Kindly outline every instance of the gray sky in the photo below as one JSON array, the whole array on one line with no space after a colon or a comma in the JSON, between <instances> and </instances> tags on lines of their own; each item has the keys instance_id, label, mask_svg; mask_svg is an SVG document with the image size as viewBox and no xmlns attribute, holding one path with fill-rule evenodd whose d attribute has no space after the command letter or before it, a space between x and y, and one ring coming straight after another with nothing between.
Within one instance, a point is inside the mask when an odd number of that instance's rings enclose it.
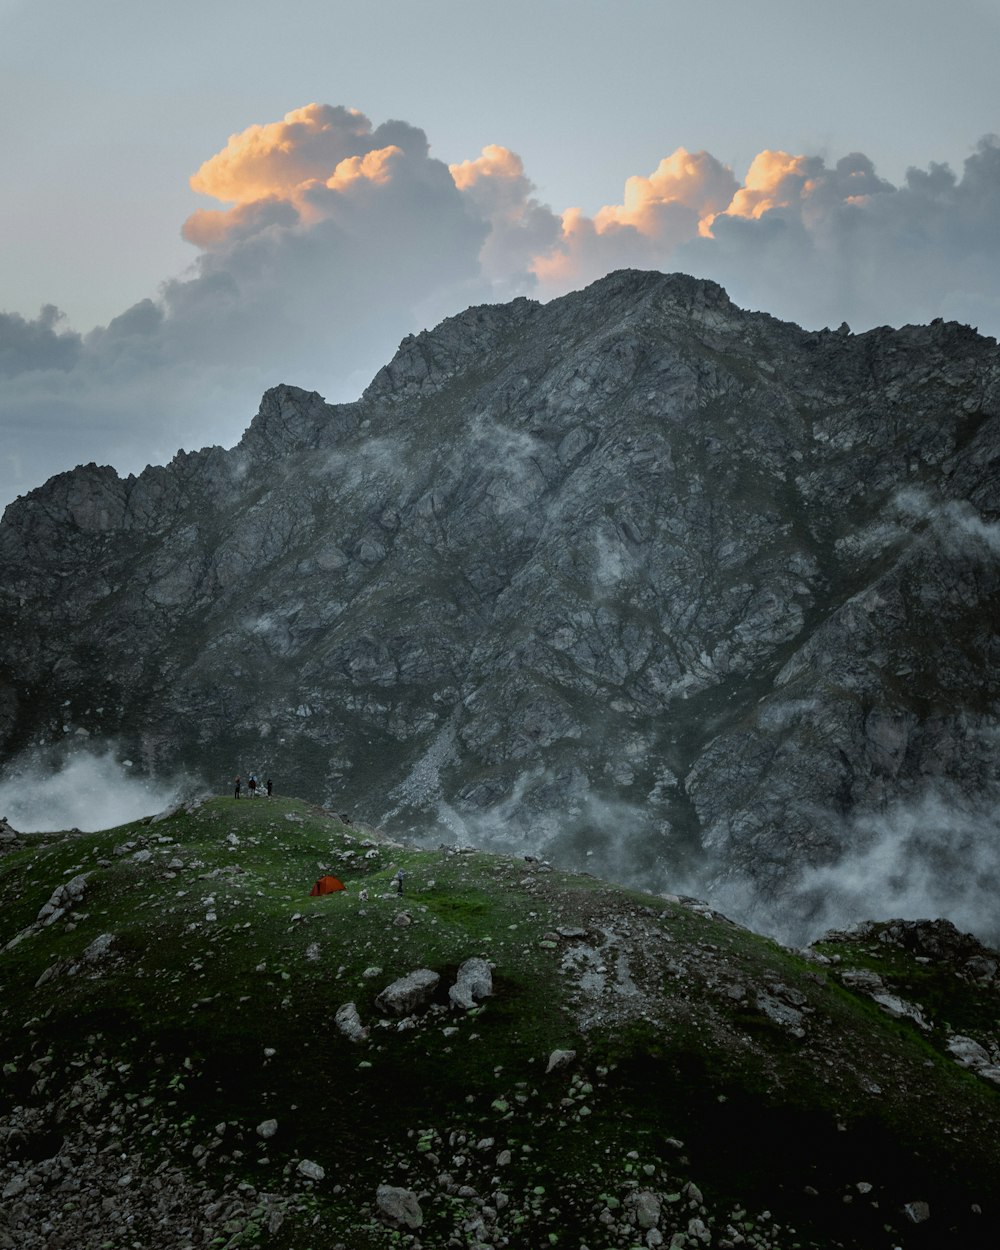
<instances>
[{"instance_id":1,"label":"gray sky","mask_svg":"<svg viewBox=\"0 0 1000 1250\"><path fill-rule=\"evenodd\" d=\"M692 271L721 280L737 302L808 324L903 322L945 315L1000 331L1000 147L981 140L1000 129L998 0L838 0L505 0L372 0L367 4L209 0L135 4L135 0L0 0L0 94L7 165L0 204L0 503L83 459L135 470L185 447L238 438L266 385L288 380L340 399L355 396L402 336L472 303L523 293L545 299L623 265ZM188 181L208 161L197 192ZM228 139L264 127L227 150Z\"/></svg>"}]
</instances>

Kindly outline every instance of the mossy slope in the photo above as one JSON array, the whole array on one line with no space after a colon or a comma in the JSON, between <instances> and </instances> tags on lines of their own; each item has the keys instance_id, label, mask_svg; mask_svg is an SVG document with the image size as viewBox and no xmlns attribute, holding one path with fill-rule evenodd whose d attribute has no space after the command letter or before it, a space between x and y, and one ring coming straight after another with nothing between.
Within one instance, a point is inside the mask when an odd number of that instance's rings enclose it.
<instances>
[{"instance_id":1,"label":"mossy slope","mask_svg":"<svg viewBox=\"0 0 1000 1250\"><path fill-rule=\"evenodd\" d=\"M283 1249L502 1245L587 1247L702 1244L776 1246L986 1245L995 1226L1000 1097L994 1087L958 1067L912 1022L892 1019L820 965L736 926L697 904L633 892L543 865L470 851L411 849L297 801L212 799L161 819L94 834L40 835L0 862L3 1081L0 1085L7 1146L3 1183L24 1182L49 1224L46 1245L141 1246L259 1245ZM442 976L430 1011L402 1021L384 1020L374 1001L383 986L418 967ZM472 1013L450 1008L447 993L460 963L475 955L492 962L495 994ZM376 1188L385 1182L418 1194L424 1223L412 1233L376 1216ZM107 1209L73 1189L65 1162L89 1157L115 1195ZM57 886L84 876L81 894L49 925L35 919ZM353 1000L370 1038L354 1045L334 1026L336 1008ZM311 899L308 889L324 869L344 880L345 892ZM995 1017L995 997L984 991L971 1013ZM577 1052L570 1065L545 1072L557 1049ZM389 889L396 868L406 871L406 897ZM927 1202L932 1218L914 1224L912 1202ZM318 1182L299 1172L304 1159L325 1170Z\"/></svg>"}]
</instances>

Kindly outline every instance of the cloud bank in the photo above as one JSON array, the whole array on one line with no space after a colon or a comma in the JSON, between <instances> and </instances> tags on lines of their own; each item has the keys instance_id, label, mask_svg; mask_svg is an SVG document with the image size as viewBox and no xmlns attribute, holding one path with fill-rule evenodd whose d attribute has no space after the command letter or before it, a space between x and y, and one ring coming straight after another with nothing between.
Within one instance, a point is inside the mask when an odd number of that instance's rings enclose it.
<instances>
[{"instance_id":1,"label":"cloud bank","mask_svg":"<svg viewBox=\"0 0 1000 1250\"><path fill-rule=\"evenodd\" d=\"M970 322L989 334L1000 330L1000 138L981 138L958 174L940 162L909 170L901 187L882 179L867 156L854 152L830 164L822 157L765 149L741 177L710 153L677 148L648 173L628 177L620 199L589 215L577 207L558 212L541 201L519 155L496 143L451 166L433 156L425 132L403 120L374 124L357 109L311 104L232 136L192 177L192 188L217 202L190 215L181 232L198 252L189 272L84 336L62 327L58 310L47 304L34 320L18 312L0 313L0 415L6 434L0 454L0 503L40 483L52 473L93 458L130 471L209 441L228 443L240 436L264 388L283 380L320 390L333 400L354 398L403 337L471 304L526 294L545 300L625 266L694 272L723 282L736 302L811 326L848 322L856 329L945 317Z\"/></svg>"},{"instance_id":2,"label":"cloud bank","mask_svg":"<svg viewBox=\"0 0 1000 1250\"><path fill-rule=\"evenodd\" d=\"M180 782L156 782L133 774L128 761L120 761L111 749L100 751L87 750L27 753L7 763L0 781L0 814L18 831L29 832L77 829L88 832L111 828L161 811L177 798Z\"/></svg>"}]
</instances>

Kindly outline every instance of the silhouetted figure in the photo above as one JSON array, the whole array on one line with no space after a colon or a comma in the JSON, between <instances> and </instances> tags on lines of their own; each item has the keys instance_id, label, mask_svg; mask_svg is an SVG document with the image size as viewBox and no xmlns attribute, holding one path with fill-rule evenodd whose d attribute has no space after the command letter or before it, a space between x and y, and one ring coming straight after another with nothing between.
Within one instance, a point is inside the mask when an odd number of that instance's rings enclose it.
<instances>
[{"instance_id":1,"label":"silhouetted figure","mask_svg":"<svg viewBox=\"0 0 1000 1250\"><path fill-rule=\"evenodd\" d=\"M404 892L404 873L402 869L400 869L395 873L394 882L397 895L401 897Z\"/></svg>"},{"instance_id":2,"label":"silhouetted figure","mask_svg":"<svg viewBox=\"0 0 1000 1250\"><path fill-rule=\"evenodd\" d=\"M234 797L238 800L241 796L241 780L238 775L235 779L235 790Z\"/></svg>"},{"instance_id":3,"label":"silhouetted figure","mask_svg":"<svg viewBox=\"0 0 1000 1250\"><path fill-rule=\"evenodd\" d=\"M255 774L251 773L248 783L248 787L251 799L252 798L256 797L257 781Z\"/></svg>"},{"instance_id":4,"label":"silhouetted figure","mask_svg":"<svg viewBox=\"0 0 1000 1250\"><path fill-rule=\"evenodd\" d=\"M266 789L267 797L272 797L272 781L269 777L266 782Z\"/></svg>"}]
</instances>

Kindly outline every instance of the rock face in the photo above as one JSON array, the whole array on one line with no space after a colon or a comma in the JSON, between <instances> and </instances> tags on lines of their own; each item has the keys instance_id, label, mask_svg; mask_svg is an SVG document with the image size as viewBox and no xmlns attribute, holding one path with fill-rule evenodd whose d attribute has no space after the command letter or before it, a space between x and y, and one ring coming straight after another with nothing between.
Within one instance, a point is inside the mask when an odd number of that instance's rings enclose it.
<instances>
[{"instance_id":1,"label":"rock face","mask_svg":"<svg viewBox=\"0 0 1000 1250\"><path fill-rule=\"evenodd\" d=\"M0 532L0 739L4 750L113 735L149 771L186 766L217 787L251 766L275 774L283 788L342 806L349 802L390 829L422 832L434 816L462 838L546 855L664 888L707 872L762 905L787 891L802 867L829 863L900 812L965 804L968 830L1000 794L997 751L1000 360L995 342L960 324L813 333L735 307L719 286L680 275L621 272L544 307L529 301L473 309L405 342L357 403L335 406L289 385L269 391L239 446L191 453L127 479L92 464L60 476L8 507Z\"/></svg>"}]
</instances>

